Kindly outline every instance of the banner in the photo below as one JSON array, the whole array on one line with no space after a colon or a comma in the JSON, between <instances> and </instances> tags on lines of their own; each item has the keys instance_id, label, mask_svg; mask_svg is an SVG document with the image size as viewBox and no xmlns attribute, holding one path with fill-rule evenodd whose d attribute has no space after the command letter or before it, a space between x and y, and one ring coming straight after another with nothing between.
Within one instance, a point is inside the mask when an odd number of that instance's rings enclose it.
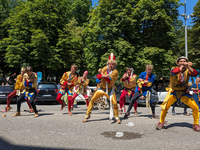
<instances>
[{"instance_id":1,"label":"banner","mask_svg":"<svg viewBox=\"0 0 200 150\"><path fill-rule=\"evenodd\" d=\"M41 82L42 78L42 72L37 72L37 83Z\"/></svg>"}]
</instances>

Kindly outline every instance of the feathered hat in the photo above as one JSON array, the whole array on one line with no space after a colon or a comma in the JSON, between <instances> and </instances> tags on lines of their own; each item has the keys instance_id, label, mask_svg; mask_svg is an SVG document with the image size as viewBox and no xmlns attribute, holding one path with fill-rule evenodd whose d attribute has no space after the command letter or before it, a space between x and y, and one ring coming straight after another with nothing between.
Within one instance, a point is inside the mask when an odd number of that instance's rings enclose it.
<instances>
[{"instance_id":1,"label":"feathered hat","mask_svg":"<svg viewBox=\"0 0 200 150\"><path fill-rule=\"evenodd\" d=\"M22 71L26 71L26 68L22 67L21 70Z\"/></svg>"},{"instance_id":2,"label":"feathered hat","mask_svg":"<svg viewBox=\"0 0 200 150\"><path fill-rule=\"evenodd\" d=\"M88 75L88 71L86 71L88 70L84 71L84 74Z\"/></svg>"},{"instance_id":3,"label":"feathered hat","mask_svg":"<svg viewBox=\"0 0 200 150\"><path fill-rule=\"evenodd\" d=\"M117 66L117 62L114 54L112 52L109 56L107 63L107 64L110 63L115 63Z\"/></svg>"}]
</instances>

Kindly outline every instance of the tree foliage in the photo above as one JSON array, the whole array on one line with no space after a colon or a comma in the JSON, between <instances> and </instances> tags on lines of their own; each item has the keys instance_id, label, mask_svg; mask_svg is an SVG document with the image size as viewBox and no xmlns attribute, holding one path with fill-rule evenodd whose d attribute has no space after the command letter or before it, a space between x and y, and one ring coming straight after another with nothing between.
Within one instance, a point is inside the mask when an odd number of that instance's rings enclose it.
<instances>
[{"instance_id":1,"label":"tree foliage","mask_svg":"<svg viewBox=\"0 0 200 150\"><path fill-rule=\"evenodd\" d=\"M109 53L113 52L116 56L118 63L118 70L120 71L120 75L122 75L124 71L124 68L130 65L133 65L137 73L144 71L144 67L147 63L151 63L155 65L155 72L162 76L169 73L164 70L170 69L170 65L174 64L173 54L170 50L175 39L174 28L173 26L177 20L178 12L177 8L179 7L178 0L155 0L151 1L147 0L114 0L100 0L98 5L89 15L89 23L85 31L87 44L85 49L85 55L89 70L91 70L94 74L98 68L104 66L108 57ZM157 61L158 58L162 58L161 61ZM151 52L153 54L147 54ZM162 67L156 67L160 65Z\"/></svg>"},{"instance_id":2,"label":"tree foliage","mask_svg":"<svg viewBox=\"0 0 200 150\"><path fill-rule=\"evenodd\" d=\"M68 0L29 0L27 1L22 1L15 9L11 11L10 16L4 23L6 25L10 25L9 31L9 37L3 40L7 43L6 53L5 57L8 64L12 67L19 66L23 63L27 63L37 69L42 71L45 79L46 70L47 72L49 69L56 71L65 67L69 69L70 68L70 64L74 59L77 64L81 63L79 51L83 50L83 46L79 46L84 44L79 40L76 35L80 34L81 26L87 21L86 18L90 8L90 1L80 0L75 2ZM73 17L78 18L78 22L73 24L70 20L74 18ZM78 5L84 2L86 3L78 9ZM66 61L71 57L73 57L72 61ZM65 44L62 40L68 41ZM70 30L74 27L73 31ZM83 19L82 15L85 15ZM68 45L70 43L71 47ZM61 43L63 42L63 46Z\"/></svg>"},{"instance_id":3,"label":"tree foliage","mask_svg":"<svg viewBox=\"0 0 200 150\"><path fill-rule=\"evenodd\" d=\"M189 52L189 57L192 61L194 63L194 67L199 69L200 61L200 35L199 37L200 33L200 0L198 0L198 1L194 8L194 18L192 19L194 24L190 30L189 31L189 47L188 54Z\"/></svg>"}]
</instances>

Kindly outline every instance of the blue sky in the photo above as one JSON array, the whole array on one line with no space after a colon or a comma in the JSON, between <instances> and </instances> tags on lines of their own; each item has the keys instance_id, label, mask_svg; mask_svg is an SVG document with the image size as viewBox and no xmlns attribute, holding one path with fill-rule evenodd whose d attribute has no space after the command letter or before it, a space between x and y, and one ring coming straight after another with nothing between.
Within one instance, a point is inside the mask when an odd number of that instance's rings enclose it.
<instances>
[{"instance_id":1,"label":"blue sky","mask_svg":"<svg viewBox=\"0 0 200 150\"><path fill-rule=\"evenodd\" d=\"M198 0L186 0L186 14L189 15L193 13L193 8L196 4ZM179 13L180 15L184 13L184 6L180 6L179 9ZM191 17L188 21L187 19L187 25L192 25L192 22ZM92 0L92 5L94 5L94 3L98 3L98 0ZM184 0L180 0L180 3L184 3ZM180 19L184 21L183 17L180 16Z\"/></svg>"}]
</instances>

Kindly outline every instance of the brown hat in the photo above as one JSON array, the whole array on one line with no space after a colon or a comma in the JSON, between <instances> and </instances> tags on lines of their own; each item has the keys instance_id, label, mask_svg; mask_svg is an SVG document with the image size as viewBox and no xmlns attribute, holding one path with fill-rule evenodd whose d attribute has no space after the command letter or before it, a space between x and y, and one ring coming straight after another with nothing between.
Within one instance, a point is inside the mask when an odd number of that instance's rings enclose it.
<instances>
[{"instance_id":1,"label":"brown hat","mask_svg":"<svg viewBox=\"0 0 200 150\"><path fill-rule=\"evenodd\" d=\"M176 61L176 63L177 65L180 60L181 59L185 59L188 63L188 61L187 57L183 56L179 57Z\"/></svg>"}]
</instances>

